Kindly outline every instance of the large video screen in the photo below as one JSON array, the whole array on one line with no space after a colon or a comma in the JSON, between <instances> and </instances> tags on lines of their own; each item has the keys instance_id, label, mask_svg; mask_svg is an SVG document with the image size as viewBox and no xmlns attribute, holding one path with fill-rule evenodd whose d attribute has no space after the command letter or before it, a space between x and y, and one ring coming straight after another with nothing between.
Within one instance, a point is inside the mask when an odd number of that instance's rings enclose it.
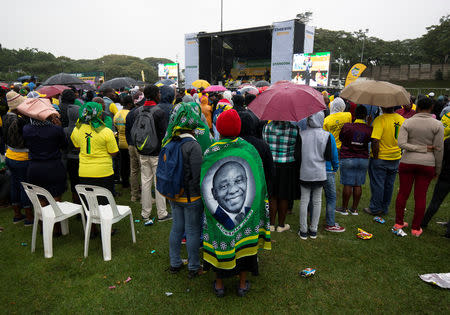
<instances>
[{"instance_id":1,"label":"large video screen","mask_svg":"<svg viewBox=\"0 0 450 315\"><path fill-rule=\"evenodd\" d=\"M292 82L300 84L304 84L312 86L328 86L331 52L319 52L317 53L308 53L294 54L293 59Z\"/></svg>"},{"instance_id":2,"label":"large video screen","mask_svg":"<svg viewBox=\"0 0 450 315\"><path fill-rule=\"evenodd\" d=\"M169 63L167 64L158 64L158 77L161 79L173 79L178 77L178 63Z\"/></svg>"}]
</instances>

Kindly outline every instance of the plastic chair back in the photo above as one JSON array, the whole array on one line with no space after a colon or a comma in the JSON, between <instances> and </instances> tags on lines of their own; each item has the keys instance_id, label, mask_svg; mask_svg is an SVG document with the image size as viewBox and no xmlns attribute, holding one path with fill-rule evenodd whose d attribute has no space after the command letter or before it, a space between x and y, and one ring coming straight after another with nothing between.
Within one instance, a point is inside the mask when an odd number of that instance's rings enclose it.
<instances>
[{"instance_id":1,"label":"plastic chair back","mask_svg":"<svg viewBox=\"0 0 450 315\"><path fill-rule=\"evenodd\" d=\"M57 204L55 200L47 190L41 187L31 184L25 182L21 182L22 185L26 193L31 201L36 212L41 215L45 217L51 217L55 216L56 217L64 215L60 208ZM42 207L39 199L39 195L45 198L52 207Z\"/></svg>"},{"instance_id":2,"label":"plastic chair back","mask_svg":"<svg viewBox=\"0 0 450 315\"><path fill-rule=\"evenodd\" d=\"M102 213L99 209L98 197L102 197L107 198L109 206L110 205L113 217L118 217L119 214L115 200L111 192L107 189L102 187L90 185L76 185L75 188L80 197L85 197L80 199L85 210L85 211L90 213L91 217L96 218L102 218Z\"/></svg>"}]
</instances>

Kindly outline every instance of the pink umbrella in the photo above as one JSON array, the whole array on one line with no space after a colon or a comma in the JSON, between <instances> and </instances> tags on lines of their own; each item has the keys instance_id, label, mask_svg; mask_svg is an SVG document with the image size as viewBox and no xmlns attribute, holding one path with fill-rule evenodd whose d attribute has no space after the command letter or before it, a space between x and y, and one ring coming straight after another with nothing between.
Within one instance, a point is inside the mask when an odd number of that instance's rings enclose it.
<instances>
[{"instance_id":1,"label":"pink umbrella","mask_svg":"<svg viewBox=\"0 0 450 315\"><path fill-rule=\"evenodd\" d=\"M203 91L206 92L222 92L227 90L224 86L218 85L212 85L208 87Z\"/></svg>"},{"instance_id":2,"label":"pink umbrella","mask_svg":"<svg viewBox=\"0 0 450 315\"><path fill-rule=\"evenodd\" d=\"M37 89L37 90L40 94L44 94L48 97L51 97L63 93L61 92L67 89L71 89L69 87L62 85L52 85L50 86L42 86Z\"/></svg>"},{"instance_id":3,"label":"pink umbrella","mask_svg":"<svg viewBox=\"0 0 450 315\"><path fill-rule=\"evenodd\" d=\"M247 107L254 112L257 117L263 120L292 121L297 121L310 116L315 113L326 109L326 107L322 94L310 86L296 84L288 82L284 82L273 85L260 95Z\"/></svg>"}]
</instances>

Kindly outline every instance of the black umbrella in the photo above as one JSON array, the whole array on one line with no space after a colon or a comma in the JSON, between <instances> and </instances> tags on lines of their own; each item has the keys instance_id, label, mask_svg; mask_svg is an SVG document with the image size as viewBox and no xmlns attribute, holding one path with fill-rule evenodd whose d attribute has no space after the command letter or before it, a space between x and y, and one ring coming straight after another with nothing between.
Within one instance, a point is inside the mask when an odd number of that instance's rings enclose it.
<instances>
[{"instance_id":1,"label":"black umbrella","mask_svg":"<svg viewBox=\"0 0 450 315\"><path fill-rule=\"evenodd\" d=\"M270 85L270 83L264 80L262 80L255 83L256 88L257 87L271 86Z\"/></svg>"},{"instance_id":2,"label":"black umbrella","mask_svg":"<svg viewBox=\"0 0 450 315\"><path fill-rule=\"evenodd\" d=\"M102 84L99 88L99 92L107 88L118 89L128 87L132 87L136 85L137 85L137 81L129 77L119 77L107 81Z\"/></svg>"},{"instance_id":3,"label":"black umbrella","mask_svg":"<svg viewBox=\"0 0 450 315\"><path fill-rule=\"evenodd\" d=\"M64 73L61 73L54 75L47 79L42 85L76 85L85 84L85 82L78 78L70 74Z\"/></svg>"},{"instance_id":4,"label":"black umbrella","mask_svg":"<svg viewBox=\"0 0 450 315\"><path fill-rule=\"evenodd\" d=\"M172 85L176 83L174 80L170 79L162 79L164 80L160 80L155 83L155 85L159 87L163 85Z\"/></svg>"}]
</instances>

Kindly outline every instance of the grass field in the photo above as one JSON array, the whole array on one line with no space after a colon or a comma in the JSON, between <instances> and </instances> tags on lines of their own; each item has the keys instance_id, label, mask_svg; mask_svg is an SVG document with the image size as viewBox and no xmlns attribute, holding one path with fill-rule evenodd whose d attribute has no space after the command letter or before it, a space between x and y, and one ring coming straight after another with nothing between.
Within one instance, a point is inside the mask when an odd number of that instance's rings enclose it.
<instances>
[{"instance_id":1,"label":"grass field","mask_svg":"<svg viewBox=\"0 0 450 315\"><path fill-rule=\"evenodd\" d=\"M0 210L0 223L5 229L0 235L0 257L1 275L0 298L1 312L5 314L44 313L64 314L107 313L196 314L264 314L277 313L286 314L335 313L342 314L377 313L404 314L448 314L450 307L450 292L425 283L418 278L419 273L450 272L450 241L442 237L444 229L435 223L437 219L448 219L450 215L450 201L448 197L428 228L420 238L412 237L407 229L408 236L402 239L389 232L394 222L394 200L385 224L374 223L372 216L362 213L358 216L343 216L336 213L336 220L348 230L343 233L329 233L320 228L317 240L302 241L296 234L298 227L298 202L295 203L294 214L287 216L292 231L272 234L273 244L272 251L261 251L259 256L260 276L250 278L253 287L246 297L238 298L235 293L237 279L226 279L226 297L220 300L213 295L211 283L215 275L211 272L192 280L187 279L187 269L176 275L169 274L168 240L171 222L158 223L150 227L144 227L142 223L135 223L137 243L132 244L128 220L124 220L115 225L120 231L112 237L112 262L103 262L100 237L90 241L89 258L83 259L83 233L80 220L70 220L71 234L53 240L54 258L44 259L42 237L38 235L36 253L30 253L32 229L12 224L12 209ZM355 237L358 226L374 234L373 239L365 241ZM313 267L318 271L314 277L306 279L297 274L306 267ZM360 207L367 206L370 195L367 182ZM128 192L122 191L122 196L117 198L118 204L130 204ZM131 203L135 219L140 219L140 204ZM409 199L406 219L411 222L413 202ZM338 184L338 205L340 201L341 186ZM129 275L132 279L128 284L122 284ZM324 207L320 223L324 224ZM118 286L113 291L107 288L113 285ZM172 292L173 296L166 296L165 292ZM25 241L28 246L20 246Z\"/></svg>"}]
</instances>

